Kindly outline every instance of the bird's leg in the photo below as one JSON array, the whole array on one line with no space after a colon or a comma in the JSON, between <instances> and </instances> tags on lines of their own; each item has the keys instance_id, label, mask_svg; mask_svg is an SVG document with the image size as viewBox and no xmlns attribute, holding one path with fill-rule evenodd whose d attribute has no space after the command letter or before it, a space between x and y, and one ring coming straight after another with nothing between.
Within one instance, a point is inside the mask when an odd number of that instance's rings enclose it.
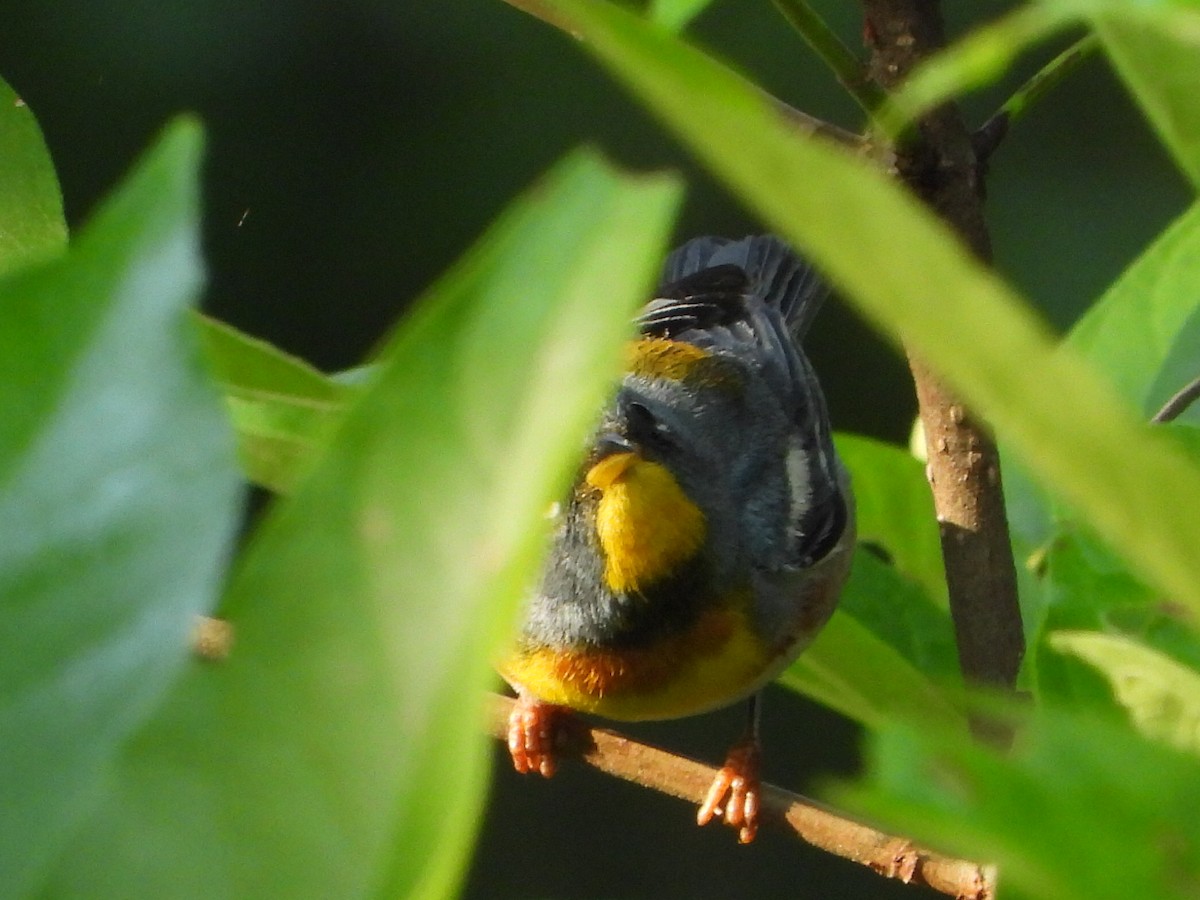
<instances>
[{"instance_id":1,"label":"bird's leg","mask_svg":"<svg viewBox=\"0 0 1200 900\"><path fill-rule=\"evenodd\" d=\"M538 772L544 777L551 777L556 769L556 754L559 735L565 717L570 715L565 708L543 702L523 692L519 692L508 721L508 746L514 767L520 773Z\"/></svg>"},{"instance_id":2,"label":"bird's leg","mask_svg":"<svg viewBox=\"0 0 1200 900\"><path fill-rule=\"evenodd\" d=\"M723 817L727 825L739 829L739 842L745 844L752 841L757 831L760 799L760 771L761 749L759 730L760 694L754 694L749 701L749 719L745 732L728 752L724 765L718 772L697 815L698 824L705 825L715 816Z\"/></svg>"}]
</instances>

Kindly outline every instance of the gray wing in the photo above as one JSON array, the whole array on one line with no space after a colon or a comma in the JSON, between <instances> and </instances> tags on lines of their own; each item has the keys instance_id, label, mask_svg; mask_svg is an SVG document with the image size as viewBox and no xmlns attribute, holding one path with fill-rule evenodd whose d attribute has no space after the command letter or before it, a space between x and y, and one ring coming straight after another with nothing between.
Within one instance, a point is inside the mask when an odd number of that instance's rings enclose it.
<instances>
[{"instance_id":1,"label":"gray wing","mask_svg":"<svg viewBox=\"0 0 1200 900\"><path fill-rule=\"evenodd\" d=\"M734 240L708 236L693 239L671 253L664 266L663 283L639 316L638 325L644 334L666 337L725 352L754 364L773 389L792 424L788 466L792 498L792 539L786 555L790 567L807 568L828 554L844 532L849 515L841 471L835 456L824 397L814 371L799 342L829 292L815 272L776 237L760 236Z\"/></svg>"}]
</instances>

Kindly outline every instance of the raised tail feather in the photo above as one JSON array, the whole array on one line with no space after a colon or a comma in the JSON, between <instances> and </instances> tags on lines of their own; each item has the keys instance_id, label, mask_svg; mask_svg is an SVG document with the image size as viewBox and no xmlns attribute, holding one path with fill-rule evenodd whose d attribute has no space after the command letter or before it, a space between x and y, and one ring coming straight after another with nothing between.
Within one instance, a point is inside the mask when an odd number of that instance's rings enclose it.
<instances>
[{"instance_id":1,"label":"raised tail feather","mask_svg":"<svg viewBox=\"0 0 1200 900\"><path fill-rule=\"evenodd\" d=\"M798 342L803 337L829 293L828 287L812 268L802 260L782 240L770 235L744 237L739 240L708 236L692 239L672 252L665 263L657 296L677 300L695 300L692 304L673 304L671 315L687 317L686 327L704 326L704 308L722 293L754 293L769 305L778 307L791 334Z\"/></svg>"}]
</instances>

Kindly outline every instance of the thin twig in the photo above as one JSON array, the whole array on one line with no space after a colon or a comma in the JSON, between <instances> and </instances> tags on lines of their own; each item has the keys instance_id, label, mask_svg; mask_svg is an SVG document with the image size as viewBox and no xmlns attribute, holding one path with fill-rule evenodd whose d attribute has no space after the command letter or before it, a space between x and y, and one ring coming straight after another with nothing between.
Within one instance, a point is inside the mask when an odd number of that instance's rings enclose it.
<instances>
[{"instance_id":1,"label":"thin twig","mask_svg":"<svg viewBox=\"0 0 1200 900\"><path fill-rule=\"evenodd\" d=\"M1090 57L1100 44L1096 33L1091 33L1078 40L1047 63L1008 98L1005 102L974 134L975 151L982 161L986 161L994 151L1011 125L1050 91L1077 69L1080 64Z\"/></svg>"},{"instance_id":2,"label":"thin twig","mask_svg":"<svg viewBox=\"0 0 1200 900\"><path fill-rule=\"evenodd\" d=\"M928 366L909 354L928 451L928 473L938 519L952 615L962 671L968 683L1012 691L1024 651L1024 640L1017 595L1015 570L1003 497L998 450L990 435ZM921 199L951 225L981 260L990 260L990 240L982 209L981 171L970 136L955 105L943 104L921 118L917 138L896 149L893 165L897 173ZM945 36L938 3L933 0L863 0L868 35L872 46L871 75L884 90L895 90L917 65L944 46ZM975 720L975 731L1004 741L1007 731L982 720Z\"/></svg>"},{"instance_id":3,"label":"thin twig","mask_svg":"<svg viewBox=\"0 0 1200 900\"><path fill-rule=\"evenodd\" d=\"M822 17L811 8L806 0L773 0L775 6L810 46L819 58L828 65L851 96L866 113L873 114L887 96L868 77L863 63L829 27Z\"/></svg>"},{"instance_id":4,"label":"thin twig","mask_svg":"<svg viewBox=\"0 0 1200 900\"><path fill-rule=\"evenodd\" d=\"M765 91L761 91L789 125L805 135L817 135L831 139L854 149L862 149L867 143L863 136L801 111L793 107ZM584 39L570 24L551 7L537 0L503 0L509 5L551 25L578 40Z\"/></svg>"},{"instance_id":5,"label":"thin twig","mask_svg":"<svg viewBox=\"0 0 1200 900\"><path fill-rule=\"evenodd\" d=\"M784 828L808 843L906 883L923 884L941 892L968 900L990 900L994 895L995 874L992 867L936 853L911 844L907 839L887 834L843 816L818 803L769 784L763 784L762 824ZM632 740L608 730L583 726L580 722L579 739L562 748L563 757L575 757L598 770L630 782L699 805L703 800L717 771L712 767ZM488 695L486 730L501 741L507 737L507 721L514 701L498 695Z\"/></svg>"},{"instance_id":6,"label":"thin twig","mask_svg":"<svg viewBox=\"0 0 1200 900\"><path fill-rule=\"evenodd\" d=\"M847 130L797 109L765 91L762 92L790 126L804 135L815 135L831 139L853 150L864 151L870 146L865 136Z\"/></svg>"},{"instance_id":7,"label":"thin twig","mask_svg":"<svg viewBox=\"0 0 1200 900\"><path fill-rule=\"evenodd\" d=\"M1195 401L1200 397L1200 377L1197 377L1169 399L1165 405L1152 417L1151 422L1155 424L1161 424L1171 422L1180 416Z\"/></svg>"}]
</instances>

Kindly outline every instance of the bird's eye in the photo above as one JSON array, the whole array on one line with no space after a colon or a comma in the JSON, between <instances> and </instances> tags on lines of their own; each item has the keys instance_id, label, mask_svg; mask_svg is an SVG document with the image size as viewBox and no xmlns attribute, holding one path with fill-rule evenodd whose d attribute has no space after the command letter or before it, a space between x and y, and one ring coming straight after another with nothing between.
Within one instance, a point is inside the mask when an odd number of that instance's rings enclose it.
<instances>
[{"instance_id":1,"label":"bird's eye","mask_svg":"<svg viewBox=\"0 0 1200 900\"><path fill-rule=\"evenodd\" d=\"M661 452L672 450L676 447L675 438L668 426L663 423L642 403L632 402L627 405L626 414L631 438L649 449Z\"/></svg>"}]
</instances>

